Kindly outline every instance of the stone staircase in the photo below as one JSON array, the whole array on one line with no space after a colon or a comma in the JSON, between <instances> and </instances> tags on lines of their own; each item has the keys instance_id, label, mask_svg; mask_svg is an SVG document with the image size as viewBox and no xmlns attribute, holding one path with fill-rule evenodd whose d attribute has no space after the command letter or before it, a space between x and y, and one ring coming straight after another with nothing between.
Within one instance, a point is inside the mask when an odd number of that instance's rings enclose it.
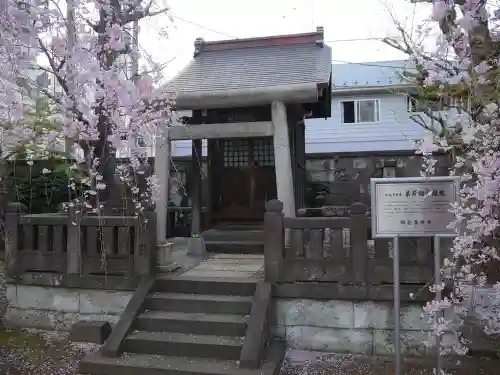
<instances>
[{"instance_id":1,"label":"stone staircase","mask_svg":"<svg viewBox=\"0 0 500 375\"><path fill-rule=\"evenodd\" d=\"M191 375L217 374L236 375L274 375L279 372L284 353L283 343L268 341L267 317L269 316L270 294L270 285L256 280L233 279L206 279L178 276L170 276L142 282L126 308L113 332L99 352L83 360L80 364L79 373L93 375L158 375L162 374Z\"/></svg>"},{"instance_id":2,"label":"stone staircase","mask_svg":"<svg viewBox=\"0 0 500 375\"><path fill-rule=\"evenodd\" d=\"M206 230L203 234L204 241L208 252L240 254L264 254L264 231L262 226L254 225L234 225Z\"/></svg>"}]
</instances>

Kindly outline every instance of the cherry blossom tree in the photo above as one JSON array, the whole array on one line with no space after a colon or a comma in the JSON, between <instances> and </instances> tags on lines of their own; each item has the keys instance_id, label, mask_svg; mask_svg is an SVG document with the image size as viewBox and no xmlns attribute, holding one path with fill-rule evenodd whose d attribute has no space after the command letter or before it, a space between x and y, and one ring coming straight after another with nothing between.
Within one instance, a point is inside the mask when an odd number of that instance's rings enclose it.
<instances>
[{"instance_id":1,"label":"cherry blossom tree","mask_svg":"<svg viewBox=\"0 0 500 375\"><path fill-rule=\"evenodd\" d=\"M450 174L460 176L462 181L459 202L452 209L457 218L452 224L457 234L449 257L445 260L442 272L445 277L443 285L433 286L431 290L451 288L443 300L429 302L425 310L435 316L439 313L441 317L433 322L434 333L454 340L444 340L443 351L465 353L468 345L458 334L466 316L473 316L481 322L487 334L495 336L500 333L500 285L499 281L500 211L500 122L498 81L500 72L500 41L499 37L500 3L493 4L484 0L413 0L414 3L428 3L432 21L420 25L416 37L399 24L400 38L386 38L386 43L410 55L417 69L410 75L418 87L418 99L424 120L419 122L429 130L430 137L420 144L419 152L425 156L425 171L433 174L434 156L438 151L452 155L453 163ZM430 48L414 40L429 40L434 34L436 43ZM452 309L459 318L446 319L440 314ZM437 110L430 104L437 102L442 104Z\"/></svg>"},{"instance_id":2,"label":"cherry blossom tree","mask_svg":"<svg viewBox=\"0 0 500 375\"><path fill-rule=\"evenodd\" d=\"M83 198L88 207L98 212L118 206L125 190L132 196L139 211L145 208L142 202L152 197L144 192L139 196L135 175L142 172L147 156L138 152L136 140L139 136L151 147L163 127L170 122L173 94L161 92L157 87L162 78L162 65L154 63L143 54L141 58L145 69L138 74L130 74L130 59L137 61L139 52L132 43L131 26L149 17L168 15L168 7L159 0L2 0L4 11L0 15L0 120L23 127L24 131L5 132L3 138L4 153L14 149L19 142L19 137L25 138L33 134L33 127L25 121L28 112L37 98L46 97L57 109L61 127L45 131L44 144L62 148L65 141L72 146L72 157L77 157L78 167L86 170L88 178L84 181L88 187ZM118 149L130 149L130 163L118 167L115 154ZM52 87L39 83L47 80L53 83ZM72 12L67 12L67 6L71 6Z\"/></svg>"}]
</instances>

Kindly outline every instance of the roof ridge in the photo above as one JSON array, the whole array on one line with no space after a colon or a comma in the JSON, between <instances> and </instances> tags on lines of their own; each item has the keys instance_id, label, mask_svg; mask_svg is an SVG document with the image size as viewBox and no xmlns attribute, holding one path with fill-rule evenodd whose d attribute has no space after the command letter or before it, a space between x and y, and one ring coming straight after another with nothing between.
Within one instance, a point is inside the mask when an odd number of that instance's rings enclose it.
<instances>
[{"instance_id":1,"label":"roof ridge","mask_svg":"<svg viewBox=\"0 0 500 375\"><path fill-rule=\"evenodd\" d=\"M325 43L324 38L324 28L320 26L315 32L295 34L278 35L261 37L256 37L237 39L233 39L207 42L202 38L197 38L194 43L195 48L194 55L195 57L204 52L238 49L243 48L251 48L267 46L303 44L311 44L313 43L321 47L323 47Z\"/></svg>"}]
</instances>

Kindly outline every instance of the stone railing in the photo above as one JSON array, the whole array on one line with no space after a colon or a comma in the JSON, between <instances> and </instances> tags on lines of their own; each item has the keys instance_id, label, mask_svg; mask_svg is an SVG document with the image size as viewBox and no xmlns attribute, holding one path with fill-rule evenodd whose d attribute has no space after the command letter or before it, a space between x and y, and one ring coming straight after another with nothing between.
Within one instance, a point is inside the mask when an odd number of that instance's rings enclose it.
<instances>
[{"instance_id":1,"label":"stone railing","mask_svg":"<svg viewBox=\"0 0 500 375\"><path fill-rule=\"evenodd\" d=\"M153 272L156 259L156 216L148 211L143 217L127 216L96 216L81 214L73 208L64 213L44 214L25 214L22 205L16 205L14 209L10 208L7 213L5 223L7 272L10 277L16 278L27 272L36 272L75 275L117 275L131 277L142 276Z\"/></svg>"},{"instance_id":2,"label":"stone railing","mask_svg":"<svg viewBox=\"0 0 500 375\"><path fill-rule=\"evenodd\" d=\"M282 211L283 204L277 200L268 202L265 217L265 276L268 281L282 283L307 282L329 282L341 284L374 285L392 284L393 280L392 269L391 240L369 240L370 221L367 217L367 207L361 203L356 203L345 210L349 216L333 217L300 217L303 213L300 209L296 218L285 217ZM400 279L402 284L425 284L433 279L433 259L432 250L429 238L401 240L401 256Z\"/></svg>"}]
</instances>

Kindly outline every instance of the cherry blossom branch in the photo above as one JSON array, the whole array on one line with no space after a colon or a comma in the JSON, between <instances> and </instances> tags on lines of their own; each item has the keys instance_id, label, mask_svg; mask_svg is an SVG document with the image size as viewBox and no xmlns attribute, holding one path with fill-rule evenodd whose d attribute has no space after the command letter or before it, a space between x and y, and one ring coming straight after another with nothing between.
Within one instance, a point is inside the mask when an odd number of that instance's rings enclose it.
<instances>
[{"instance_id":1,"label":"cherry blossom branch","mask_svg":"<svg viewBox=\"0 0 500 375\"><path fill-rule=\"evenodd\" d=\"M121 19L122 24L127 24L136 21L138 21L144 18L149 17L153 17L167 12L171 9L169 7L165 7L160 9L157 11L152 11L150 10L153 3L153 1L150 1L144 10L136 10L129 13L123 16Z\"/></svg>"}]
</instances>

